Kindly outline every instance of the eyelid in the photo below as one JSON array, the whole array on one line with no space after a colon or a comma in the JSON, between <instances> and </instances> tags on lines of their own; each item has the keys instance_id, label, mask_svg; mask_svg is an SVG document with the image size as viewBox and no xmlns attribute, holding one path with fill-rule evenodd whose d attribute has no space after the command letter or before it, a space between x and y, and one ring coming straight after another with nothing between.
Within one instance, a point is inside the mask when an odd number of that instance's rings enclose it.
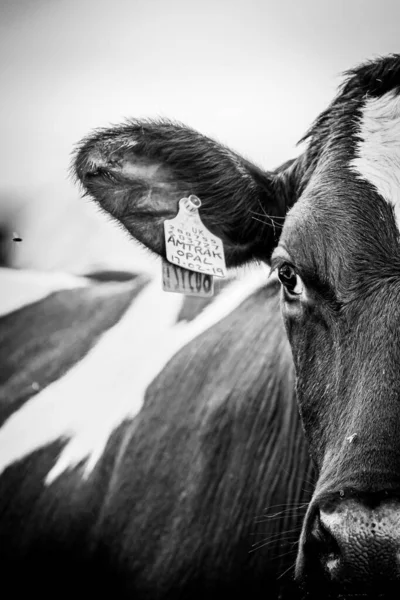
<instances>
[{"instance_id":1,"label":"eyelid","mask_svg":"<svg viewBox=\"0 0 400 600\"><path fill-rule=\"evenodd\" d=\"M295 270L296 274L300 277L307 290L312 290L320 295L332 308L335 312L341 310L342 304L337 297L334 288L332 288L329 282L323 281L319 278L315 272L310 272L302 268L301 270L292 262L288 254L282 252L273 257L271 261L271 269L269 277L284 264L291 266Z\"/></svg>"},{"instance_id":2,"label":"eyelid","mask_svg":"<svg viewBox=\"0 0 400 600\"><path fill-rule=\"evenodd\" d=\"M274 270L284 263L292 264L291 256L284 245L281 242L275 249L272 254L271 261L271 266Z\"/></svg>"},{"instance_id":3,"label":"eyelid","mask_svg":"<svg viewBox=\"0 0 400 600\"><path fill-rule=\"evenodd\" d=\"M287 264L293 268L297 271L296 267L295 266L288 257L282 255L278 255L274 257L273 257L271 261L269 277L284 264Z\"/></svg>"}]
</instances>

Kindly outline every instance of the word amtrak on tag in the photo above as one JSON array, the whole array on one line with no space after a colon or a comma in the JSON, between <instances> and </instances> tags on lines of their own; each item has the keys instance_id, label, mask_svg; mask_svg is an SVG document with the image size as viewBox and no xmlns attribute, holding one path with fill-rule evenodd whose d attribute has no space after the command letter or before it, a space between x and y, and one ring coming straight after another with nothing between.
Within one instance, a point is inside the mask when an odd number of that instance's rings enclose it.
<instances>
[{"instance_id":1,"label":"word amtrak on tag","mask_svg":"<svg viewBox=\"0 0 400 600\"><path fill-rule=\"evenodd\" d=\"M201 202L199 198L191 194L188 198L182 198L179 202L179 210L177 216L164 222L164 228L167 260L177 266L197 272L225 278L227 273L222 240L210 232L201 221L199 213Z\"/></svg>"}]
</instances>

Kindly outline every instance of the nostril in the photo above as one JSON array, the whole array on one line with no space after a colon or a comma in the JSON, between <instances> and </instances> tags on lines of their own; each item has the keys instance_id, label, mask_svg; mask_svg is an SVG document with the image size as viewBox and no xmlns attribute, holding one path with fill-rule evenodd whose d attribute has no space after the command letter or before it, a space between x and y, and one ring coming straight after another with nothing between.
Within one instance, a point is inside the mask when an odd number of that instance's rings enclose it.
<instances>
[{"instance_id":1,"label":"nostril","mask_svg":"<svg viewBox=\"0 0 400 600\"><path fill-rule=\"evenodd\" d=\"M323 523L319 511L315 517L314 521L312 525L309 537L307 541L307 552L309 556L313 555L315 561L316 558L322 570L332 578L336 569L338 568L340 562L341 550L337 540Z\"/></svg>"},{"instance_id":2,"label":"nostril","mask_svg":"<svg viewBox=\"0 0 400 600\"><path fill-rule=\"evenodd\" d=\"M303 589L314 592L323 589L330 590L335 597L393 598L389 593L393 585L400 586L400 504L398 500L376 504L372 509L369 503L361 503L356 498L334 503L323 502L311 509L305 526L296 567L296 576ZM395 597L400 597L399 592Z\"/></svg>"},{"instance_id":3,"label":"nostril","mask_svg":"<svg viewBox=\"0 0 400 600\"><path fill-rule=\"evenodd\" d=\"M328 531L322 526L319 510L316 515L310 532L312 537L315 542L319 544L328 541L329 535Z\"/></svg>"}]
</instances>

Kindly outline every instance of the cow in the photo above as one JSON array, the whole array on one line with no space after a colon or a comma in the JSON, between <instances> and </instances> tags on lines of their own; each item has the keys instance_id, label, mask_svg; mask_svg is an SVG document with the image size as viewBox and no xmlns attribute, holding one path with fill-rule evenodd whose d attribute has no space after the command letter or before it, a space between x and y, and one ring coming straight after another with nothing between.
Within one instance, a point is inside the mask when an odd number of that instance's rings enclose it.
<instances>
[{"instance_id":1,"label":"cow","mask_svg":"<svg viewBox=\"0 0 400 600\"><path fill-rule=\"evenodd\" d=\"M281 308L296 375L296 395L310 455L317 472L316 484L302 527L294 574L304 595L330 593L334 598L358 595L387 597L394 588L400 594L400 302L400 55L392 55L362 64L350 71L330 106L319 116L303 140L306 148L298 157L275 172L265 172L227 148L179 124L166 121L132 121L114 129L98 131L84 140L76 154L75 171L86 192L137 240L165 258L163 223L177 214L179 198L194 194L201 199L201 216L204 227L222 239L228 266L238 266L255 260L269 264L281 283ZM259 349L249 344L247 354L257 360ZM264 349L269 353L272 343L270 339Z\"/></svg>"},{"instance_id":2,"label":"cow","mask_svg":"<svg viewBox=\"0 0 400 600\"><path fill-rule=\"evenodd\" d=\"M56 293L5 315L1 322L7 368L3 426L0 431L2 504L0 527L3 571L27 589L34 584L50 593L55 580L71 591L81 580L81 592L105 591L121 597L150 598L226 597L236 592L256 598L387 598L399 596L400 447L399 300L400 284L398 203L400 186L400 54L365 62L348 72L337 96L306 133L303 153L269 173L222 145L178 123L165 120L135 120L90 134L77 148L73 169L85 192L139 242L165 259L164 222L176 216L181 199L194 194L201 200L200 214L204 227L222 240L227 266L245 269L242 277L221 285L214 299L188 305L186 299L176 310L176 294L162 294L159 282L145 283L141 277L118 283L89 284ZM265 537L251 553L250 533L260 533ZM151 360L144 360L143 340L149 341ZM254 517L265 524L265 531L254 531ZM32 375L41 382L28 391Z\"/></svg>"},{"instance_id":3,"label":"cow","mask_svg":"<svg viewBox=\"0 0 400 600\"><path fill-rule=\"evenodd\" d=\"M293 570L298 536L312 489L313 472L295 401L293 364L279 311L276 277L268 280L268 270L255 267L216 283L214 298L193 298L162 292L160 281L138 273L97 272L84 277L0 268L0 568L2 585L17 597L37 593L44 599L60 593L80 598L106 593L115 598L226 598L236 592L260 598L294 598Z\"/></svg>"}]
</instances>

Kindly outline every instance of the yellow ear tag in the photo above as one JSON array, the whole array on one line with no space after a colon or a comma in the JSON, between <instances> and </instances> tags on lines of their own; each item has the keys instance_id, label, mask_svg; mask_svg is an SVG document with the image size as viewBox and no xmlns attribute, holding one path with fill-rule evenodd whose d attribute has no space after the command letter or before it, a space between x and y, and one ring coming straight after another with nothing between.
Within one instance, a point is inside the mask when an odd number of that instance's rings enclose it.
<instances>
[{"instance_id":1,"label":"yellow ear tag","mask_svg":"<svg viewBox=\"0 0 400 600\"><path fill-rule=\"evenodd\" d=\"M165 239L167 260L177 266L200 273L220 277L226 277L227 273L222 240L213 234L205 227L200 218L199 211L201 200L193 194L187 198L182 198L179 202L179 210L177 216L164 222Z\"/></svg>"}]
</instances>

